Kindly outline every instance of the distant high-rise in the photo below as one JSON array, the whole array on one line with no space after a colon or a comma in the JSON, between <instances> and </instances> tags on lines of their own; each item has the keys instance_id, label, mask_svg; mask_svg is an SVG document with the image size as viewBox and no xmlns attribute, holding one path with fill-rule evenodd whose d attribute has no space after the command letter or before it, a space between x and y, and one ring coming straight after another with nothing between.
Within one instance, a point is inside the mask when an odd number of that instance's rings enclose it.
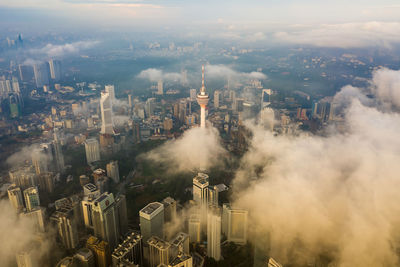
<instances>
[{"instance_id":1,"label":"distant high-rise","mask_svg":"<svg viewBox=\"0 0 400 267\"><path fill-rule=\"evenodd\" d=\"M188 223L189 238L190 242L192 242L197 243L201 241L201 223L200 216L197 214L191 214Z\"/></svg>"},{"instance_id":2,"label":"distant high-rise","mask_svg":"<svg viewBox=\"0 0 400 267\"><path fill-rule=\"evenodd\" d=\"M47 63L39 63L34 65L34 75L37 89L38 88L40 88L44 86L49 84L49 68Z\"/></svg>"},{"instance_id":3,"label":"distant high-rise","mask_svg":"<svg viewBox=\"0 0 400 267\"><path fill-rule=\"evenodd\" d=\"M139 211L140 221L140 228L143 239L143 242L147 242L148 239L152 236L157 236L163 239L164 227L164 207L162 203L156 202L152 202Z\"/></svg>"},{"instance_id":4,"label":"distant high-rise","mask_svg":"<svg viewBox=\"0 0 400 267\"><path fill-rule=\"evenodd\" d=\"M147 242L149 249L149 266L152 267L156 267L160 265L160 264L164 264L168 265L170 256L169 255L170 244L167 242L156 236L152 236Z\"/></svg>"},{"instance_id":5,"label":"distant high-rise","mask_svg":"<svg viewBox=\"0 0 400 267\"><path fill-rule=\"evenodd\" d=\"M113 104L115 100L115 89L114 85L105 85L105 92L108 93L109 93L111 101L112 101Z\"/></svg>"},{"instance_id":6,"label":"distant high-rise","mask_svg":"<svg viewBox=\"0 0 400 267\"><path fill-rule=\"evenodd\" d=\"M59 131L55 130L53 135L54 137L52 144L53 144L52 149L54 161L56 168L57 171L61 173L64 172L65 167L64 158L62 150L61 142L59 140L58 136L58 132Z\"/></svg>"},{"instance_id":7,"label":"distant high-rise","mask_svg":"<svg viewBox=\"0 0 400 267\"><path fill-rule=\"evenodd\" d=\"M220 106L221 98L221 92L217 90L214 93L214 106L217 110Z\"/></svg>"},{"instance_id":8,"label":"distant high-rise","mask_svg":"<svg viewBox=\"0 0 400 267\"><path fill-rule=\"evenodd\" d=\"M118 215L116 210L114 197L112 193L104 193L94 200L92 208L92 214L94 234L96 237L100 238L108 243L111 249L113 249L117 246L119 238L118 224L119 225L118 219Z\"/></svg>"},{"instance_id":9,"label":"distant high-rise","mask_svg":"<svg viewBox=\"0 0 400 267\"><path fill-rule=\"evenodd\" d=\"M209 205L218 206L218 198L219 192L217 186L209 186L208 189L208 203Z\"/></svg>"},{"instance_id":10,"label":"distant high-rise","mask_svg":"<svg viewBox=\"0 0 400 267\"><path fill-rule=\"evenodd\" d=\"M22 196L22 192L21 189L14 184L8 188L8 194L9 200L11 204L18 213L24 209L24 205Z\"/></svg>"},{"instance_id":11,"label":"distant high-rise","mask_svg":"<svg viewBox=\"0 0 400 267\"><path fill-rule=\"evenodd\" d=\"M19 65L18 69L19 73L20 80L23 82L31 82L34 77L34 71L32 67L33 66L23 65Z\"/></svg>"},{"instance_id":12,"label":"distant high-rise","mask_svg":"<svg viewBox=\"0 0 400 267\"><path fill-rule=\"evenodd\" d=\"M197 96L197 101L201 108L201 122L200 124L201 128L205 128L206 112L205 110L209 100L208 94L206 92L204 81L204 64L202 67L202 86L200 92Z\"/></svg>"},{"instance_id":13,"label":"distant high-rise","mask_svg":"<svg viewBox=\"0 0 400 267\"><path fill-rule=\"evenodd\" d=\"M77 247L79 241L78 236L77 223L74 215L74 211L72 207L64 208L58 210L54 212L50 218L50 220L54 222L57 227L58 231L58 235L62 243L66 249L73 249Z\"/></svg>"},{"instance_id":14,"label":"distant high-rise","mask_svg":"<svg viewBox=\"0 0 400 267\"><path fill-rule=\"evenodd\" d=\"M192 101L196 101L197 94L197 90L194 88L192 89L190 89L190 100Z\"/></svg>"},{"instance_id":15,"label":"distant high-rise","mask_svg":"<svg viewBox=\"0 0 400 267\"><path fill-rule=\"evenodd\" d=\"M92 138L93 139L87 139L85 142L85 147L87 163L89 164L93 162L101 160L100 159L100 152L99 143L96 139Z\"/></svg>"},{"instance_id":16,"label":"distant high-rise","mask_svg":"<svg viewBox=\"0 0 400 267\"><path fill-rule=\"evenodd\" d=\"M110 161L106 166L107 172L107 176L111 178L115 183L119 183L120 180L119 171L118 165L118 161Z\"/></svg>"},{"instance_id":17,"label":"distant high-rise","mask_svg":"<svg viewBox=\"0 0 400 267\"><path fill-rule=\"evenodd\" d=\"M223 203L222 224L222 231L226 236L228 241L243 245L247 242L247 233L248 221L247 223L248 211L241 209L233 208L227 203Z\"/></svg>"},{"instance_id":18,"label":"distant high-rise","mask_svg":"<svg viewBox=\"0 0 400 267\"><path fill-rule=\"evenodd\" d=\"M163 95L163 81L161 80L159 80L157 84L157 94L159 95Z\"/></svg>"},{"instance_id":19,"label":"distant high-rise","mask_svg":"<svg viewBox=\"0 0 400 267\"><path fill-rule=\"evenodd\" d=\"M162 202L162 203L164 206L164 222L173 222L176 218L176 202L173 198L169 197L166 197Z\"/></svg>"},{"instance_id":20,"label":"distant high-rise","mask_svg":"<svg viewBox=\"0 0 400 267\"><path fill-rule=\"evenodd\" d=\"M207 216L207 256L213 258L217 261L220 260L221 254L221 216L219 208L216 208L212 210L210 209Z\"/></svg>"},{"instance_id":21,"label":"distant high-rise","mask_svg":"<svg viewBox=\"0 0 400 267\"><path fill-rule=\"evenodd\" d=\"M145 109L146 115L146 117L150 117L154 115L154 110L156 106L156 99L154 98L148 98L146 101Z\"/></svg>"},{"instance_id":22,"label":"distant high-rise","mask_svg":"<svg viewBox=\"0 0 400 267\"><path fill-rule=\"evenodd\" d=\"M118 245L115 249L112 254L112 262L113 266L124 266L123 263L128 263L132 265L136 264L142 266L143 254L142 241L142 237L139 233L133 232L126 237L122 243Z\"/></svg>"},{"instance_id":23,"label":"distant high-rise","mask_svg":"<svg viewBox=\"0 0 400 267\"><path fill-rule=\"evenodd\" d=\"M18 186L24 188L26 188L37 185L36 178L33 167L29 166L27 167L22 167L15 169L13 169L9 171L10 181Z\"/></svg>"},{"instance_id":24,"label":"distant high-rise","mask_svg":"<svg viewBox=\"0 0 400 267\"><path fill-rule=\"evenodd\" d=\"M101 92L100 104L101 112L102 125L101 126L101 134L105 134L112 135L114 134L114 127L112 115L112 99L113 99L110 93L114 91L109 88L108 92Z\"/></svg>"},{"instance_id":25,"label":"distant high-rise","mask_svg":"<svg viewBox=\"0 0 400 267\"><path fill-rule=\"evenodd\" d=\"M61 79L61 62L59 60L55 60L51 59L48 63L49 63L50 75L51 79L52 79L57 82L58 81Z\"/></svg>"},{"instance_id":26,"label":"distant high-rise","mask_svg":"<svg viewBox=\"0 0 400 267\"><path fill-rule=\"evenodd\" d=\"M24 193L25 205L26 203L26 209L29 211L33 210L35 207L39 207L40 206L40 202L38 188L36 187L31 187L26 189L25 189L23 193Z\"/></svg>"}]
</instances>

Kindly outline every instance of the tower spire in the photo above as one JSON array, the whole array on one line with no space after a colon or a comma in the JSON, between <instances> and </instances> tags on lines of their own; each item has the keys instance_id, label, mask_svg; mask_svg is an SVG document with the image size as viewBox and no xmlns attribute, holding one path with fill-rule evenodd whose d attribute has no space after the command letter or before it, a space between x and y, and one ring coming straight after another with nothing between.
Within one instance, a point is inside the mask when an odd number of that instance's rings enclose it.
<instances>
[{"instance_id":1,"label":"tower spire","mask_svg":"<svg viewBox=\"0 0 400 267\"><path fill-rule=\"evenodd\" d=\"M203 63L202 68L202 84L201 91L200 91L203 96L205 93L205 68Z\"/></svg>"}]
</instances>

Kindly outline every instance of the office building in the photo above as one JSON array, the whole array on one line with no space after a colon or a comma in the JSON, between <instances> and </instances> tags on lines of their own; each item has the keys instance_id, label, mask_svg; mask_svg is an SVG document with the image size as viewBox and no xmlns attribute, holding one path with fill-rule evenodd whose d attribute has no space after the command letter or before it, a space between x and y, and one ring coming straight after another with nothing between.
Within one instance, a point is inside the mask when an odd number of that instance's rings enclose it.
<instances>
[{"instance_id":1,"label":"office building","mask_svg":"<svg viewBox=\"0 0 400 267\"><path fill-rule=\"evenodd\" d=\"M193 261L192 257L188 254L183 253L179 253L177 257L176 257L169 263L168 267L192 267L193 265Z\"/></svg>"},{"instance_id":2,"label":"office building","mask_svg":"<svg viewBox=\"0 0 400 267\"><path fill-rule=\"evenodd\" d=\"M140 221L140 228L143 240L143 242L147 242L147 241L151 236L155 236L163 238L164 230L163 231L164 221L164 207L162 203L156 202L152 202L139 211Z\"/></svg>"},{"instance_id":3,"label":"office building","mask_svg":"<svg viewBox=\"0 0 400 267\"><path fill-rule=\"evenodd\" d=\"M51 215L50 219L56 226L58 230L58 237L63 245L67 249L73 249L77 247L79 241L78 236L77 224L76 217L74 213L74 209L71 207L64 207L57 210Z\"/></svg>"},{"instance_id":4,"label":"office building","mask_svg":"<svg viewBox=\"0 0 400 267\"><path fill-rule=\"evenodd\" d=\"M74 256L74 258L77 263L79 267L95 267L95 258L93 253L90 249L86 248L81 248Z\"/></svg>"},{"instance_id":5,"label":"office building","mask_svg":"<svg viewBox=\"0 0 400 267\"><path fill-rule=\"evenodd\" d=\"M100 152L99 143L96 139L92 138L91 139L87 139L85 142L85 148L87 163L89 164L100 160Z\"/></svg>"},{"instance_id":6,"label":"office building","mask_svg":"<svg viewBox=\"0 0 400 267\"><path fill-rule=\"evenodd\" d=\"M119 161L110 161L106 166L107 172L107 176L111 178L114 182L115 183L119 183L120 179L119 173L118 162Z\"/></svg>"},{"instance_id":7,"label":"office building","mask_svg":"<svg viewBox=\"0 0 400 267\"><path fill-rule=\"evenodd\" d=\"M148 118L154 115L154 111L156 106L156 99L154 98L148 98L146 101L145 105L145 109L146 117Z\"/></svg>"},{"instance_id":8,"label":"office building","mask_svg":"<svg viewBox=\"0 0 400 267\"><path fill-rule=\"evenodd\" d=\"M245 210L236 208L232 208L229 203L224 203L222 213L222 232L227 238L228 242L233 242L237 244L244 245L247 241L248 212Z\"/></svg>"},{"instance_id":9,"label":"office building","mask_svg":"<svg viewBox=\"0 0 400 267\"><path fill-rule=\"evenodd\" d=\"M197 94L197 90L194 88L192 89L190 89L190 101L196 101Z\"/></svg>"},{"instance_id":10,"label":"office building","mask_svg":"<svg viewBox=\"0 0 400 267\"><path fill-rule=\"evenodd\" d=\"M157 94L159 95L163 95L163 81L161 80L159 80L157 84Z\"/></svg>"},{"instance_id":11,"label":"office building","mask_svg":"<svg viewBox=\"0 0 400 267\"><path fill-rule=\"evenodd\" d=\"M102 122L101 129L100 133L106 135L104 134L110 135L114 135L114 129L112 107L112 98L111 94L112 90L109 88L108 92L101 92L100 104L101 114L101 118Z\"/></svg>"},{"instance_id":12,"label":"office building","mask_svg":"<svg viewBox=\"0 0 400 267\"><path fill-rule=\"evenodd\" d=\"M16 185L17 186L21 187L22 189L25 188L31 187L36 185L36 177L34 171L34 169L30 166L24 166L26 167L22 167L10 170L9 173L10 181Z\"/></svg>"},{"instance_id":13,"label":"office building","mask_svg":"<svg viewBox=\"0 0 400 267\"><path fill-rule=\"evenodd\" d=\"M20 212L20 217L29 218L34 227L35 231L40 232L45 232L45 223L46 209L43 207L36 207L29 211L25 211L21 213Z\"/></svg>"},{"instance_id":14,"label":"office building","mask_svg":"<svg viewBox=\"0 0 400 267\"><path fill-rule=\"evenodd\" d=\"M217 90L214 93L214 108L218 109L220 107L221 99L222 101L221 96L221 92Z\"/></svg>"},{"instance_id":15,"label":"office building","mask_svg":"<svg viewBox=\"0 0 400 267\"><path fill-rule=\"evenodd\" d=\"M114 103L116 98L115 97L115 89L114 85L105 85L105 92L108 93L112 102L112 104Z\"/></svg>"},{"instance_id":16,"label":"office building","mask_svg":"<svg viewBox=\"0 0 400 267\"><path fill-rule=\"evenodd\" d=\"M205 68L204 70L204 65L202 65L202 86L200 92L197 96L197 101L201 108L201 121L200 126L201 128L205 128L206 114L206 110L205 110L209 100L208 94L206 92L204 81L204 74Z\"/></svg>"},{"instance_id":17,"label":"office building","mask_svg":"<svg viewBox=\"0 0 400 267\"><path fill-rule=\"evenodd\" d=\"M218 194L219 192L217 186L209 186L208 189L208 205L217 206L218 206Z\"/></svg>"},{"instance_id":18,"label":"office building","mask_svg":"<svg viewBox=\"0 0 400 267\"><path fill-rule=\"evenodd\" d=\"M207 217L207 256L219 261L221 256L221 216L219 208L214 208L209 210Z\"/></svg>"},{"instance_id":19,"label":"office building","mask_svg":"<svg viewBox=\"0 0 400 267\"><path fill-rule=\"evenodd\" d=\"M170 242L170 254L171 258L175 258L176 257L180 254L188 254L190 253L189 248L189 235L185 233L181 232L179 232Z\"/></svg>"},{"instance_id":20,"label":"office building","mask_svg":"<svg viewBox=\"0 0 400 267\"><path fill-rule=\"evenodd\" d=\"M60 81L61 77L61 62L59 60L55 60L51 59L48 63L49 65L50 75L51 79L55 81L56 82Z\"/></svg>"},{"instance_id":21,"label":"office building","mask_svg":"<svg viewBox=\"0 0 400 267\"><path fill-rule=\"evenodd\" d=\"M13 184L8 188L8 197L11 204L15 210L16 212L20 212L24 209L24 205L23 200L21 188L16 186L17 185Z\"/></svg>"},{"instance_id":22,"label":"office building","mask_svg":"<svg viewBox=\"0 0 400 267\"><path fill-rule=\"evenodd\" d=\"M18 68L20 80L23 82L29 82L33 80L34 76L34 71L32 67L33 66L23 65L19 65Z\"/></svg>"},{"instance_id":23,"label":"office building","mask_svg":"<svg viewBox=\"0 0 400 267\"><path fill-rule=\"evenodd\" d=\"M31 187L29 188L28 188L23 191L24 195L25 202L26 208L28 211L32 211L35 208L40 206L40 202L38 188L36 187Z\"/></svg>"},{"instance_id":24,"label":"office building","mask_svg":"<svg viewBox=\"0 0 400 267\"><path fill-rule=\"evenodd\" d=\"M93 219L92 214L94 202L94 200L100 196L100 192L94 184L90 183L84 186L84 196L81 202L82 210L82 214L85 226L86 227L90 229L93 229Z\"/></svg>"},{"instance_id":25,"label":"office building","mask_svg":"<svg viewBox=\"0 0 400 267\"><path fill-rule=\"evenodd\" d=\"M112 264L114 267L118 266L122 263L128 263L133 265L136 264L141 266L143 261L142 237L139 233L135 232L131 232L115 249L112 254Z\"/></svg>"},{"instance_id":26,"label":"office building","mask_svg":"<svg viewBox=\"0 0 400 267\"><path fill-rule=\"evenodd\" d=\"M158 264L164 264L168 265L170 256L169 255L170 244L167 242L156 236L152 236L147 242L147 244L149 248L149 266L152 267L156 267L160 265Z\"/></svg>"},{"instance_id":27,"label":"office building","mask_svg":"<svg viewBox=\"0 0 400 267\"><path fill-rule=\"evenodd\" d=\"M118 219L118 231L120 236L124 236L128 231L128 224L126 199L125 195L118 195L115 199L115 203L116 215Z\"/></svg>"},{"instance_id":28,"label":"office building","mask_svg":"<svg viewBox=\"0 0 400 267\"><path fill-rule=\"evenodd\" d=\"M18 118L21 114L21 107L19 98L20 98L18 94L14 93L10 93L9 96L9 105L10 117L13 118Z\"/></svg>"},{"instance_id":29,"label":"office building","mask_svg":"<svg viewBox=\"0 0 400 267\"><path fill-rule=\"evenodd\" d=\"M164 130L168 132L171 131L172 127L173 129L173 120L170 118L166 117L165 119L164 117L163 127L164 125Z\"/></svg>"},{"instance_id":30,"label":"office building","mask_svg":"<svg viewBox=\"0 0 400 267\"><path fill-rule=\"evenodd\" d=\"M176 202L173 198L169 197L166 197L162 202L162 203L164 206L164 222L173 222L176 218Z\"/></svg>"},{"instance_id":31,"label":"office building","mask_svg":"<svg viewBox=\"0 0 400 267\"><path fill-rule=\"evenodd\" d=\"M201 223L200 216L197 214L191 214L189 218L188 224L189 238L190 242L195 243L199 243L201 240Z\"/></svg>"},{"instance_id":32,"label":"office building","mask_svg":"<svg viewBox=\"0 0 400 267\"><path fill-rule=\"evenodd\" d=\"M50 193L52 193L54 190L55 177L54 173L50 172L46 172L48 173L42 173L37 176L37 178L40 190L43 191Z\"/></svg>"},{"instance_id":33,"label":"office building","mask_svg":"<svg viewBox=\"0 0 400 267\"><path fill-rule=\"evenodd\" d=\"M117 211L116 210L114 197L112 193L104 193L93 201L92 210L92 217L94 233L95 236L105 241L109 244L110 249L113 249L117 246L119 238L119 231L118 226L119 224Z\"/></svg>"},{"instance_id":34,"label":"office building","mask_svg":"<svg viewBox=\"0 0 400 267\"><path fill-rule=\"evenodd\" d=\"M99 267L108 267L111 263L111 254L110 249L108 243L93 236L90 236L87 241L86 244L86 248L90 249L94 255L95 259L96 266Z\"/></svg>"},{"instance_id":35,"label":"office building","mask_svg":"<svg viewBox=\"0 0 400 267\"><path fill-rule=\"evenodd\" d=\"M38 88L40 88L44 86L49 84L49 76L50 76L49 72L49 68L47 62L45 63L41 63L35 64L33 68L34 70L34 75L37 89Z\"/></svg>"},{"instance_id":36,"label":"office building","mask_svg":"<svg viewBox=\"0 0 400 267\"><path fill-rule=\"evenodd\" d=\"M196 177L193 178L193 200L196 202L200 209L200 216L203 226L205 226L207 219L207 213L209 198L209 194L208 190L209 186L209 177L207 174L203 173L198 173Z\"/></svg>"}]
</instances>

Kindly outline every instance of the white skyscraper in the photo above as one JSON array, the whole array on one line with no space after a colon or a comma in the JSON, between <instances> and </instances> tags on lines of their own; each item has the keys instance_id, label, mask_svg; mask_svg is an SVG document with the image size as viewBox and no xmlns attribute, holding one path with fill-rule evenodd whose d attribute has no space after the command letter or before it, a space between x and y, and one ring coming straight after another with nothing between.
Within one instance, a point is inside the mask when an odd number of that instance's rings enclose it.
<instances>
[{"instance_id":1,"label":"white skyscraper","mask_svg":"<svg viewBox=\"0 0 400 267\"><path fill-rule=\"evenodd\" d=\"M100 160L100 153L99 142L97 141L98 140L93 138L91 139L87 139L85 142L85 148L87 163L91 164L90 163Z\"/></svg>"},{"instance_id":2,"label":"white skyscraper","mask_svg":"<svg viewBox=\"0 0 400 267\"><path fill-rule=\"evenodd\" d=\"M109 88L108 92L101 92L100 106L101 110L101 117L102 121L101 130L101 134L106 134L113 135L114 133L114 128L112 114L112 95L111 90L113 93L113 89Z\"/></svg>"},{"instance_id":3,"label":"white skyscraper","mask_svg":"<svg viewBox=\"0 0 400 267\"><path fill-rule=\"evenodd\" d=\"M221 254L221 217L219 208L213 208L212 210L210 209L207 216L207 256L213 258L217 261L220 260Z\"/></svg>"},{"instance_id":4,"label":"white skyscraper","mask_svg":"<svg viewBox=\"0 0 400 267\"><path fill-rule=\"evenodd\" d=\"M114 85L105 85L105 92L109 93L110 97L111 97L111 101L114 102L115 98L115 89Z\"/></svg>"},{"instance_id":5,"label":"white skyscraper","mask_svg":"<svg viewBox=\"0 0 400 267\"><path fill-rule=\"evenodd\" d=\"M204 70L204 65L202 65L202 86L200 92L197 96L197 101L201 108L201 122L200 124L201 128L205 128L206 110L205 110L209 100L209 97L205 90L204 78L204 74L205 68Z\"/></svg>"},{"instance_id":6,"label":"white skyscraper","mask_svg":"<svg viewBox=\"0 0 400 267\"><path fill-rule=\"evenodd\" d=\"M163 95L163 81L161 80L159 80L157 84L157 94L159 95Z\"/></svg>"},{"instance_id":7,"label":"white skyscraper","mask_svg":"<svg viewBox=\"0 0 400 267\"><path fill-rule=\"evenodd\" d=\"M14 208L17 212L22 211L24 207L21 189L14 184L8 188L8 195L10 202Z\"/></svg>"},{"instance_id":8,"label":"white skyscraper","mask_svg":"<svg viewBox=\"0 0 400 267\"><path fill-rule=\"evenodd\" d=\"M61 78L61 62L59 60L55 60L51 59L48 63L49 63L50 77L55 81L59 81Z\"/></svg>"}]
</instances>

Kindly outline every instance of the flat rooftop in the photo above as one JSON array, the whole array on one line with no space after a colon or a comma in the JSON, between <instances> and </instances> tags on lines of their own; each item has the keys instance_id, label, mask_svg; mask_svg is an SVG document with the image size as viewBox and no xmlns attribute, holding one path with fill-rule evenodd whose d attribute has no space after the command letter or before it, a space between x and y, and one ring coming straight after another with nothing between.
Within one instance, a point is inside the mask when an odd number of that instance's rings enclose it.
<instances>
[{"instance_id":1,"label":"flat rooftop","mask_svg":"<svg viewBox=\"0 0 400 267\"><path fill-rule=\"evenodd\" d=\"M141 210L139 211L141 212L149 215L153 213L156 210L162 206L164 206L161 203L157 202L153 202L151 203L146 206Z\"/></svg>"}]
</instances>

